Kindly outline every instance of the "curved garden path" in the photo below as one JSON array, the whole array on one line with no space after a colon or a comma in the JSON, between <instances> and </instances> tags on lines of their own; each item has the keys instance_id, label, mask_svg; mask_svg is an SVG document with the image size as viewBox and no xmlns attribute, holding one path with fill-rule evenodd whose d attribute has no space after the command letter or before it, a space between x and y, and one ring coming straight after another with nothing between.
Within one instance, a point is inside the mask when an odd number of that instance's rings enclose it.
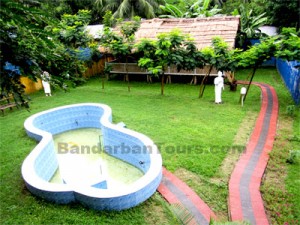
<instances>
[{"instance_id":1,"label":"curved garden path","mask_svg":"<svg viewBox=\"0 0 300 225\"><path fill-rule=\"evenodd\" d=\"M195 224L208 225L211 218L216 218L215 214L212 211L196 193L186 184L170 172L163 167L163 176L162 181L158 189L158 190L167 201L171 204L182 204L190 213L195 219L188 224Z\"/></svg>"},{"instance_id":2,"label":"curved garden path","mask_svg":"<svg viewBox=\"0 0 300 225\"><path fill-rule=\"evenodd\" d=\"M229 207L231 219L234 221L243 220L247 220L254 225L265 225L269 224L267 218L259 188L260 188L261 181L269 158L269 153L272 149L277 127L278 109L278 99L274 88L269 85L258 83L253 83L260 87L262 92L262 98L261 109L254 129L244 153L240 158L231 176L229 183Z\"/></svg>"},{"instance_id":3,"label":"curved garden path","mask_svg":"<svg viewBox=\"0 0 300 225\"><path fill-rule=\"evenodd\" d=\"M230 216L232 221L238 221L245 220L254 225L265 225L269 224L267 218L264 208L263 201L259 190L261 182L269 157L269 153L272 149L276 132L278 112L278 99L275 91L272 86L265 84L253 82L251 83L261 88L262 98L261 109L252 134L248 143L246 149L238 161L230 178L229 185L229 198L228 205ZM164 168L162 182L158 190L167 201L171 204L182 204L194 216L194 220L190 224L208 225L211 218L217 218L213 212L195 192L182 181Z\"/></svg>"}]
</instances>

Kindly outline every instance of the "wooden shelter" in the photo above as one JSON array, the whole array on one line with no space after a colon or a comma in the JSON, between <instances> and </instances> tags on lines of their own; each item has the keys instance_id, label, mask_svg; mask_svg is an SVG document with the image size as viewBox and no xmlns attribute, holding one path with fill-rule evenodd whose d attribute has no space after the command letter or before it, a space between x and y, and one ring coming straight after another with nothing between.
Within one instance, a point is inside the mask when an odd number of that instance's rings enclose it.
<instances>
[{"instance_id":1,"label":"wooden shelter","mask_svg":"<svg viewBox=\"0 0 300 225\"><path fill-rule=\"evenodd\" d=\"M151 39L155 40L160 33L167 33L176 28L180 30L183 34L187 34L194 38L196 45L199 50L205 47L211 46L212 38L217 36L222 38L228 44L230 48L234 48L237 34L239 28L240 20L240 16L215 16L217 17L193 18L182 18L162 19L156 18L149 20L142 20L140 27L135 34L135 39L137 43L143 38ZM196 83L197 81L196 76L205 76L209 67L208 65L202 69L198 68L193 71L183 71L177 72L176 68L168 68L165 72L166 75L191 75L194 77L192 82ZM112 68L111 73L120 74L125 74L126 72L124 63L118 63L110 62L109 64ZM147 71L142 70L135 64L130 64L128 67L129 74L148 74ZM213 69L210 75L215 77L217 75L217 71ZM114 28L117 33L119 28Z\"/></svg>"},{"instance_id":2,"label":"wooden shelter","mask_svg":"<svg viewBox=\"0 0 300 225\"><path fill-rule=\"evenodd\" d=\"M240 16L220 16L216 17L194 18L184 18L162 19L155 18L150 20L142 20L141 25L137 32L135 33L135 37L137 42L142 38L155 39L159 33L165 33L169 32L175 28L177 28L181 30L183 34L188 34L195 38L195 42L199 50L203 48L211 45L212 38L216 36L221 37L224 41L228 43L231 48L234 48L235 44L236 35L239 28Z\"/></svg>"}]
</instances>

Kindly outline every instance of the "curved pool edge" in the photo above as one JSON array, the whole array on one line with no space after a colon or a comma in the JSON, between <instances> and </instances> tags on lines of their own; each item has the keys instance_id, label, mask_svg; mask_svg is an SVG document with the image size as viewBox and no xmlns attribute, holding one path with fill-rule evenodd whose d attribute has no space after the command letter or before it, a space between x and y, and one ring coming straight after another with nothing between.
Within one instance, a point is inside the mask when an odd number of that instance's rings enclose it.
<instances>
[{"instance_id":1,"label":"curved pool edge","mask_svg":"<svg viewBox=\"0 0 300 225\"><path fill-rule=\"evenodd\" d=\"M112 112L110 107L104 104L90 103L82 103L59 107L38 113L31 116L24 122L24 126L28 135L40 142L25 159L22 165L22 176L28 189L32 193L49 201L62 204L67 204L71 202L77 201L88 207L98 210L121 210L133 207L148 199L155 192L159 185L162 177L162 159L158 149L151 139L144 135L135 131L121 127L111 122L112 118ZM104 140L108 145L119 140L118 144L125 142L129 145L135 144L150 147L151 152L138 154L130 153L132 155L117 153L114 156L127 162L135 166L139 166L138 160L141 156L144 160L143 167L144 175L138 180L126 188L117 191L106 189L101 189L90 186L74 186L67 184L59 184L49 183L49 181L58 167L58 162L55 154L53 140L53 135L59 133L69 130L89 127L91 126L96 127L108 133L109 137L102 136ZM117 140L110 138L114 133L117 137ZM44 118L48 121L41 122ZM43 170L42 174L39 170Z\"/></svg>"}]
</instances>

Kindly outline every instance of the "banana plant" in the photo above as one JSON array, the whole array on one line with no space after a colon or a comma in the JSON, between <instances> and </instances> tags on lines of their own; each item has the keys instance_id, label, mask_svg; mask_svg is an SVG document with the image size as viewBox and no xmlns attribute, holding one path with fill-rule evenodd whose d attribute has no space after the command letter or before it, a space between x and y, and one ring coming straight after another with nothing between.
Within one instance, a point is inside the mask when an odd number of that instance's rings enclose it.
<instances>
[{"instance_id":1,"label":"banana plant","mask_svg":"<svg viewBox=\"0 0 300 225\"><path fill-rule=\"evenodd\" d=\"M167 13L170 13L167 15L161 15L160 18L180 18L184 17L184 11L183 13L180 9L173 5L166 3L165 5L161 5L159 6L161 10L162 10Z\"/></svg>"},{"instance_id":2,"label":"banana plant","mask_svg":"<svg viewBox=\"0 0 300 225\"><path fill-rule=\"evenodd\" d=\"M200 17L209 17L217 15L221 10L222 9L218 9L218 5L215 5L214 8L210 9L209 9L211 1L212 0L198 0L190 7L187 13L189 13L191 18Z\"/></svg>"},{"instance_id":3,"label":"banana plant","mask_svg":"<svg viewBox=\"0 0 300 225\"><path fill-rule=\"evenodd\" d=\"M257 16L253 15L253 11L251 8L250 10L245 7L245 6L241 4L239 8L239 9L241 16L241 32L245 33L246 37L249 38L254 38L260 35L261 31L260 33L259 27L263 26L264 25L268 22L268 17L264 16L266 15L266 12L261 14Z\"/></svg>"},{"instance_id":4,"label":"banana plant","mask_svg":"<svg viewBox=\"0 0 300 225\"><path fill-rule=\"evenodd\" d=\"M212 0L199 0L195 2L195 3L191 5L187 2L185 3L186 5L185 6L186 10L184 11L180 10L179 8L172 4L160 5L160 7L164 12L169 13L166 15L162 15L159 17L164 18L190 18L205 17L209 17L217 15L221 10L222 9L218 9L218 5L216 5L211 9L209 9L211 1Z\"/></svg>"}]
</instances>

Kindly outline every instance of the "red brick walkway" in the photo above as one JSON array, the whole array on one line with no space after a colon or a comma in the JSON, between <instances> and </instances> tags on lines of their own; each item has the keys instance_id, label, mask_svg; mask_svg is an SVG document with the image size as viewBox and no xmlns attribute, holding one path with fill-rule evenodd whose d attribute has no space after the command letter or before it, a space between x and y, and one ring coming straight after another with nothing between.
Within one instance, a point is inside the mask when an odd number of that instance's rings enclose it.
<instances>
[{"instance_id":1,"label":"red brick walkway","mask_svg":"<svg viewBox=\"0 0 300 225\"><path fill-rule=\"evenodd\" d=\"M254 129L245 151L239 160L231 176L229 183L229 207L231 220L236 221L246 220L252 224L261 225L265 225L269 224L267 218L264 208L259 188L260 188L261 180L265 170L269 157L268 153L272 150L273 143L276 131L278 112L278 100L274 88L268 85L259 83L253 83L261 88L262 92L262 97L261 110ZM158 190L167 201L171 204L179 203L189 210L194 217L192 224L196 224L205 225L209 224L210 218L216 219L215 214L194 191L178 178L164 168L163 171L163 180Z\"/></svg>"},{"instance_id":2,"label":"red brick walkway","mask_svg":"<svg viewBox=\"0 0 300 225\"><path fill-rule=\"evenodd\" d=\"M215 215L212 211L194 191L187 185L170 172L163 167L163 177L162 182L159 187L158 190L167 201L171 204L177 203L181 204L193 215L194 219L190 224L195 224L208 225L211 218L217 219Z\"/></svg>"},{"instance_id":3,"label":"red brick walkway","mask_svg":"<svg viewBox=\"0 0 300 225\"><path fill-rule=\"evenodd\" d=\"M269 158L269 153L272 149L277 127L278 109L278 99L274 88L266 84L254 83L256 85L260 87L262 92L262 97L261 110L254 129L245 151L236 165L229 182L229 207L231 219L234 221L246 220L255 225L265 225L269 224L268 222L259 188L260 188L261 181Z\"/></svg>"}]
</instances>

